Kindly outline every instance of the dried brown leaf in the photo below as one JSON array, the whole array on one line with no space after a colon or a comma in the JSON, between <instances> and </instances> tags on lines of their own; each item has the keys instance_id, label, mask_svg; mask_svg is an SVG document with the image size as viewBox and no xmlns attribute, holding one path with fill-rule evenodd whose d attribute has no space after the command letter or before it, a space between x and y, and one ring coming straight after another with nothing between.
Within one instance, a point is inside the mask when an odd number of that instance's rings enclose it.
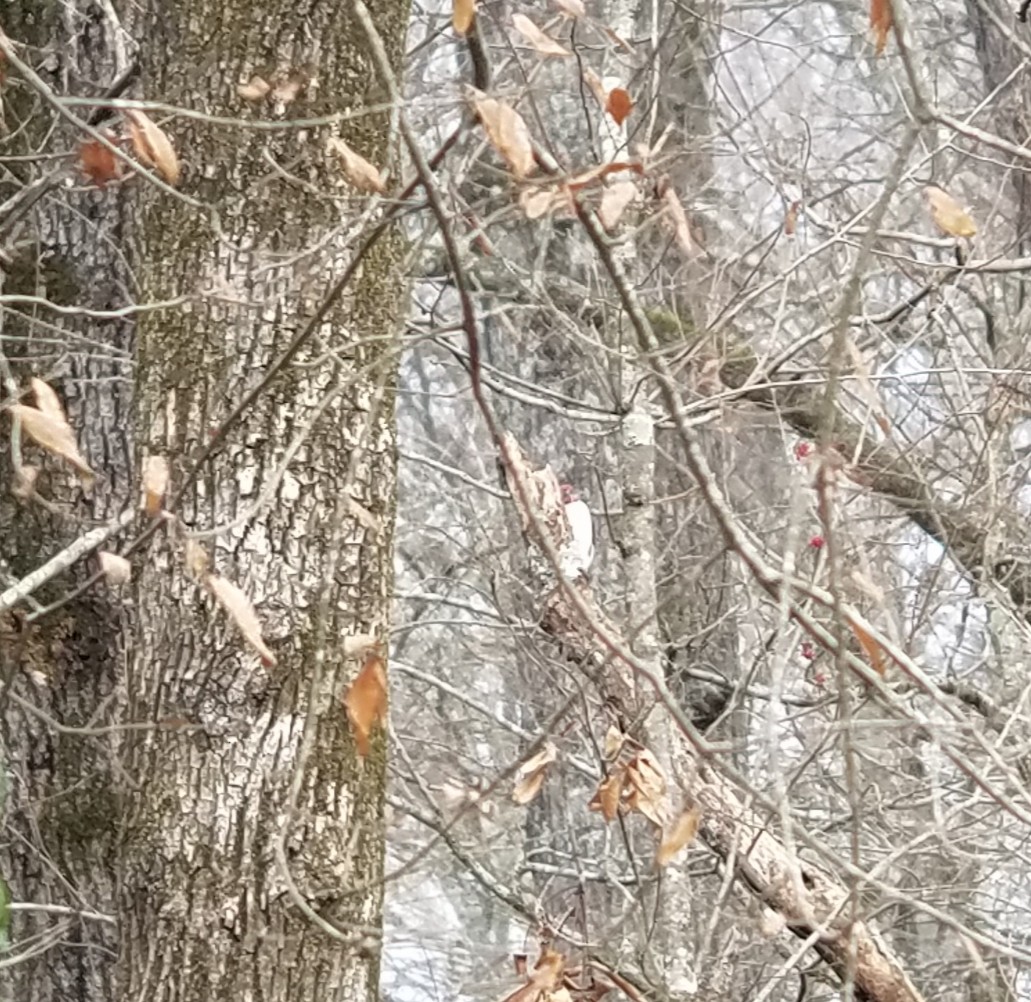
<instances>
[{"instance_id":1,"label":"dried brown leaf","mask_svg":"<svg viewBox=\"0 0 1031 1002\"><path fill-rule=\"evenodd\" d=\"M37 409L57 421L67 424L67 417L59 398L54 390L43 380L33 377L30 382Z\"/></svg>"},{"instance_id":2,"label":"dried brown leaf","mask_svg":"<svg viewBox=\"0 0 1031 1002\"><path fill-rule=\"evenodd\" d=\"M617 125L622 125L634 107L633 100L625 89L617 87L608 92L605 102L605 109Z\"/></svg>"},{"instance_id":3,"label":"dried brown leaf","mask_svg":"<svg viewBox=\"0 0 1031 1002\"><path fill-rule=\"evenodd\" d=\"M801 202L796 200L791 203L785 215L784 228L784 232L786 236L794 236L797 230L797 226L798 218L801 207Z\"/></svg>"},{"instance_id":4,"label":"dried brown leaf","mask_svg":"<svg viewBox=\"0 0 1031 1002\"><path fill-rule=\"evenodd\" d=\"M253 103L261 102L271 91L271 85L263 78L260 75L254 74L247 83L242 83L237 86L237 94L244 100Z\"/></svg>"},{"instance_id":5,"label":"dried brown leaf","mask_svg":"<svg viewBox=\"0 0 1031 1002\"><path fill-rule=\"evenodd\" d=\"M886 663L885 654L880 644L864 629L857 623L850 621L850 625L858 642L877 674L883 677L886 671Z\"/></svg>"},{"instance_id":6,"label":"dried brown leaf","mask_svg":"<svg viewBox=\"0 0 1031 1002\"><path fill-rule=\"evenodd\" d=\"M529 803L535 798L541 787L546 776L549 766L557 757L557 749L548 741L542 750L522 764L516 773L515 782L512 798L515 803L522 806Z\"/></svg>"},{"instance_id":7,"label":"dried brown leaf","mask_svg":"<svg viewBox=\"0 0 1031 1002\"><path fill-rule=\"evenodd\" d=\"M458 35L465 36L474 22L476 11L475 0L454 0L452 20L453 28Z\"/></svg>"},{"instance_id":8,"label":"dried brown leaf","mask_svg":"<svg viewBox=\"0 0 1031 1002\"><path fill-rule=\"evenodd\" d=\"M696 835L698 830L701 814L700 808L696 804L680 815L672 825L663 829L662 837L656 856L657 865L664 868L678 852L692 842Z\"/></svg>"},{"instance_id":9,"label":"dried brown leaf","mask_svg":"<svg viewBox=\"0 0 1031 1002\"><path fill-rule=\"evenodd\" d=\"M351 685L345 697L345 704L352 727L359 756L364 757L369 753L371 732L374 727L382 726L386 719L388 701L386 669L382 658L376 653L370 653L366 658L360 671Z\"/></svg>"},{"instance_id":10,"label":"dried brown leaf","mask_svg":"<svg viewBox=\"0 0 1031 1002\"><path fill-rule=\"evenodd\" d=\"M603 227L607 230L611 230L616 226L626 209L633 201L637 193L637 186L631 181L621 181L607 187L602 196L598 209L598 217Z\"/></svg>"},{"instance_id":11,"label":"dried brown leaf","mask_svg":"<svg viewBox=\"0 0 1031 1002\"><path fill-rule=\"evenodd\" d=\"M535 164L530 133L524 120L515 109L504 102L488 97L481 92L474 90L472 102L490 142L510 167L515 177L519 179L525 178L533 171Z\"/></svg>"},{"instance_id":12,"label":"dried brown leaf","mask_svg":"<svg viewBox=\"0 0 1031 1002\"><path fill-rule=\"evenodd\" d=\"M626 735L614 724L609 726L605 735L603 745L603 754L606 760L610 761L616 758L626 739Z\"/></svg>"},{"instance_id":13,"label":"dried brown leaf","mask_svg":"<svg viewBox=\"0 0 1031 1002\"><path fill-rule=\"evenodd\" d=\"M78 470L86 483L91 483L95 475L79 452L72 428L63 417L59 418L50 413L26 405L16 404L9 408L10 413L21 421L23 429L34 441L50 453L65 460Z\"/></svg>"},{"instance_id":14,"label":"dried brown leaf","mask_svg":"<svg viewBox=\"0 0 1031 1002\"><path fill-rule=\"evenodd\" d=\"M167 491L170 476L168 463L164 456L158 455L149 455L143 460L142 479L143 497L141 506L148 516L155 516L161 509L163 500Z\"/></svg>"},{"instance_id":15,"label":"dried brown leaf","mask_svg":"<svg viewBox=\"0 0 1031 1002\"><path fill-rule=\"evenodd\" d=\"M264 642L259 619L250 599L240 588L221 575L209 574L205 581L208 588L236 625L249 645L258 653L266 665L274 665L276 660L274 655Z\"/></svg>"},{"instance_id":16,"label":"dried brown leaf","mask_svg":"<svg viewBox=\"0 0 1031 1002\"><path fill-rule=\"evenodd\" d=\"M626 777L625 769L617 769L600 782L594 796L588 806L590 811L600 811L607 822L614 820L618 813Z\"/></svg>"},{"instance_id":17,"label":"dried brown leaf","mask_svg":"<svg viewBox=\"0 0 1031 1002\"><path fill-rule=\"evenodd\" d=\"M566 57L572 55L570 51L549 36L528 17L520 13L515 13L513 17L513 24L517 31L526 38L538 53L546 57Z\"/></svg>"},{"instance_id":18,"label":"dried brown leaf","mask_svg":"<svg viewBox=\"0 0 1031 1002\"><path fill-rule=\"evenodd\" d=\"M927 201L933 221L940 231L947 235L960 238L967 238L975 236L978 231L973 220L966 210L950 195L938 186L930 185L924 189L924 195Z\"/></svg>"},{"instance_id":19,"label":"dried brown leaf","mask_svg":"<svg viewBox=\"0 0 1031 1002\"><path fill-rule=\"evenodd\" d=\"M690 258L696 257L700 249L692 237L690 225L686 212L672 185L666 185L662 195L662 200L664 207L663 217L666 224L672 231L677 244L684 255Z\"/></svg>"},{"instance_id":20,"label":"dried brown leaf","mask_svg":"<svg viewBox=\"0 0 1031 1002\"><path fill-rule=\"evenodd\" d=\"M339 161L346 177L355 188L364 193L385 194L387 190L379 171L368 161L354 151L340 137L330 137L327 141L327 148Z\"/></svg>"},{"instance_id":21,"label":"dried brown leaf","mask_svg":"<svg viewBox=\"0 0 1031 1002\"><path fill-rule=\"evenodd\" d=\"M97 187L104 188L108 182L118 179L121 175L121 163L112 150L97 140L91 140L81 144L79 150L79 161L81 169Z\"/></svg>"},{"instance_id":22,"label":"dried brown leaf","mask_svg":"<svg viewBox=\"0 0 1031 1002\"><path fill-rule=\"evenodd\" d=\"M659 828L664 827L666 816L666 807L665 803L666 783L665 776L658 762L647 749L642 749L628 765L626 771L626 782L630 792L628 803L630 810L637 810Z\"/></svg>"},{"instance_id":23,"label":"dried brown leaf","mask_svg":"<svg viewBox=\"0 0 1031 1002\"><path fill-rule=\"evenodd\" d=\"M131 563L125 558L109 551L100 550L98 554L100 568L107 581L112 584L121 584L128 583L131 579Z\"/></svg>"},{"instance_id":24,"label":"dried brown leaf","mask_svg":"<svg viewBox=\"0 0 1031 1002\"><path fill-rule=\"evenodd\" d=\"M880 55L884 50L894 22L892 0L871 0L870 9L870 23L874 38L876 55Z\"/></svg>"},{"instance_id":25,"label":"dried brown leaf","mask_svg":"<svg viewBox=\"0 0 1031 1002\"><path fill-rule=\"evenodd\" d=\"M130 109L125 112L128 121L132 143L138 157L145 165L153 166L160 176L170 185L176 185L180 177L180 165L173 146L167 134L143 112L136 109Z\"/></svg>"}]
</instances>

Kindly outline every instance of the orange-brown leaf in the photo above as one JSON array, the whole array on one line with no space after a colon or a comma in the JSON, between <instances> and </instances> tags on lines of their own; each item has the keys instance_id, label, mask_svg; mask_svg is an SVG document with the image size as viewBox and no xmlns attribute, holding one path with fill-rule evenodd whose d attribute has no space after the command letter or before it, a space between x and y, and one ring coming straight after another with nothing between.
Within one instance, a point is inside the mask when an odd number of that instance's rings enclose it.
<instances>
[{"instance_id":1,"label":"orange-brown leaf","mask_svg":"<svg viewBox=\"0 0 1031 1002\"><path fill-rule=\"evenodd\" d=\"M594 796L588 806L590 811L600 811L607 822L611 822L617 816L626 775L624 770L618 769L602 780L599 784Z\"/></svg>"},{"instance_id":2,"label":"orange-brown leaf","mask_svg":"<svg viewBox=\"0 0 1031 1002\"><path fill-rule=\"evenodd\" d=\"M162 455L149 455L144 459L142 474L143 497L142 506L147 515L154 516L160 511L164 497L167 491L170 476L168 462Z\"/></svg>"},{"instance_id":3,"label":"orange-brown leaf","mask_svg":"<svg viewBox=\"0 0 1031 1002\"><path fill-rule=\"evenodd\" d=\"M455 32L461 36L465 36L474 22L476 10L475 0L454 0L452 21Z\"/></svg>"},{"instance_id":4,"label":"orange-brown leaf","mask_svg":"<svg viewBox=\"0 0 1031 1002\"><path fill-rule=\"evenodd\" d=\"M866 630L856 623L849 621L857 640L877 674L884 677L886 669L885 655L881 646Z\"/></svg>"},{"instance_id":5,"label":"orange-brown leaf","mask_svg":"<svg viewBox=\"0 0 1031 1002\"><path fill-rule=\"evenodd\" d=\"M892 0L871 0L870 9L870 23L874 38L876 54L880 55L884 50L894 22Z\"/></svg>"},{"instance_id":6,"label":"orange-brown leaf","mask_svg":"<svg viewBox=\"0 0 1031 1002\"><path fill-rule=\"evenodd\" d=\"M526 38L537 52L543 56L566 57L572 55L570 51L549 36L528 17L521 13L515 13L513 17L513 25L522 36Z\"/></svg>"},{"instance_id":7,"label":"orange-brown leaf","mask_svg":"<svg viewBox=\"0 0 1031 1002\"><path fill-rule=\"evenodd\" d=\"M666 818L665 794L666 790L666 780L661 767L656 759L647 749L643 749L628 765L626 770L627 784L630 790L628 805L631 810L637 810L659 828L664 826Z\"/></svg>"},{"instance_id":8,"label":"orange-brown leaf","mask_svg":"<svg viewBox=\"0 0 1031 1002\"><path fill-rule=\"evenodd\" d=\"M371 730L385 722L388 702L386 669L382 658L376 653L370 653L366 658L359 673L351 685L345 697L345 704L354 734L359 756L364 757L369 753Z\"/></svg>"},{"instance_id":9,"label":"orange-brown leaf","mask_svg":"<svg viewBox=\"0 0 1031 1002\"><path fill-rule=\"evenodd\" d=\"M224 577L211 573L205 580L207 586L216 599L239 629L247 643L258 653L266 665L274 665L276 660L274 655L264 642L259 619L252 603L245 593L237 586Z\"/></svg>"},{"instance_id":10,"label":"orange-brown leaf","mask_svg":"<svg viewBox=\"0 0 1031 1002\"><path fill-rule=\"evenodd\" d=\"M678 852L692 842L697 833L701 814L700 808L696 805L682 813L672 825L664 828L661 841L657 851L656 860L658 866L663 867L667 865Z\"/></svg>"},{"instance_id":11,"label":"orange-brown leaf","mask_svg":"<svg viewBox=\"0 0 1031 1002\"><path fill-rule=\"evenodd\" d=\"M368 161L353 150L340 137L330 137L327 143L327 149L337 157L346 177L355 188L364 193L372 193L385 194L387 190L378 170Z\"/></svg>"},{"instance_id":12,"label":"orange-brown leaf","mask_svg":"<svg viewBox=\"0 0 1031 1002\"><path fill-rule=\"evenodd\" d=\"M80 166L83 171L97 187L102 188L110 181L118 179L121 175L121 163L110 149L97 140L91 140L81 144L79 150L79 158Z\"/></svg>"},{"instance_id":13,"label":"orange-brown leaf","mask_svg":"<svg viewBox=\"0 0 1031 1002\"><path fill-rule=\"evenodd\" d=\"M605 109L617 125L622 125L632 110L634 105L629 93L625 89L617 87L609 91L606 98Z\"/></svg>"},{"instance_id":14,"label":"orange-brown leaf","mask_svg":"<svg viewBox=\"0 0 1031 1002\"><path fill-rule=\"evenodd\" d=\"M72 428L63 418L27 405L16 404L8 408L13 416L19 418L26 433L44 449L68 462L82 474L87 483L91 482L95 475L79 451Z\"/></svg>"},{"instance_id":15,"label":"orange-brown leaf","mask_svg":"<svg viewBox=\"0 0 1031 1002\"><path fill-rule=\"evenodd\" d=\"M524 120L515 109L504 102L488 97L481 92L474 90L472 102L490 142L509 166L516 178L523 179L533 171L535 163L530 132Z\"/></svg>"},{"instance_id":16,"label":"orange-brown leaf","mask_svg":"<svg viewBox=\"0 0 1031 1002\"><path fill-rule=\"evenodd\" d=\"M170 185L178 184L180 176L180 165L173 146L167 134L142 111L134 109L126 110L133 146L139 159L146 165L153 166L160 176Z\"/></svg>"}]
</instances>

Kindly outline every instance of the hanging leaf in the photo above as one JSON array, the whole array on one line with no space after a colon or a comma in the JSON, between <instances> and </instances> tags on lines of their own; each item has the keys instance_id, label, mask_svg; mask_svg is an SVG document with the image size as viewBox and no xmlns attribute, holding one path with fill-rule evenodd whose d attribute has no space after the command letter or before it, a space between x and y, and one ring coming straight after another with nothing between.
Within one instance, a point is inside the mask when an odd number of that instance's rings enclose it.
<instances>
[{"instance_id":1,"label":"hanging leaf","mask_svg":"<svg viewBox=\"0 0 1031 1002\"><path fill-rule=\"evenodd\" d=\"M265 644L262 635L260 622L251 601L241 589L224 577L216 574L209 574L205 581L208 588L239 629L247 643L259 654L264 664L270 666L276 664L275 656Z\"/></svg>"},{"instance_id":2,"label":"hanging leaf","mask_svg":"<svg viewBox=\"0 0 1031 1002\"><path fill-rule=\"evenodd\" d=\"M327 141L327 149L337 157L348 180L355 188L364 193L385 194L387 189L378 170L369 162L354 151L340 137L330 137Z\"/></svg>"},{"instance_id":3,"label":"hanging leaf","mask_svg":"<svg viewBox=\"0 0 1031 1002\"><path fill-rule=\"evenodd\" d=\"M98 557L101 570L109 584L125 584L131 580L131 564L127 559L117 554L107 551L98 551Z\"/></svg>"},{"instance_id":4,"label":"hanging leaf","mask_svg":"<svg viewBox=\"0 0 1031 1002\"><path fill-rule=\"evenodd\" d=\"M784 223L784 234L790 237L796 234L798 218L801 207L801 201L793 201L790 205L786 213Z\"/></svg>"},{"instance_id":5,"label":"hanging leaf","mask_svg":"<svg viewBox=\"0 0 1031 1002\"><path fill-rule=\"evenodd\" d=\"M387 681L384 663L377 653L369 653L359 673L350 687L345 698L345 704L352 726L359 755L364 758L370 751L370 735L373 728L385 724L387 708Z\"/></svg>"},{"instance_id":6,"label":"hanging leaf","mask_svg":"<svg viewBox=\"0 0 1031 1002\"><path fill-rule=\"evenodd\" d=\"M521 806L529 803L535 798L541 787L548 771L549 765L557 759L557 749L548 741L542 750L521 765L516 774L516 781L512 796L513 801Z\"/></svg>"},{"instance_id":7,"label":"hanging leaf","mask_svg":"<svg viewBox=\"0 0 1031 1002\"><path fill-rule=\"evenodd\" d=\"M609 91L606 97L605 108L618 127L622 125L632 110L634 105L629 93L624 88L616 87Z\"/></svg>"},{"instance_id":8,"label":"hanging leaf","mask_svg":"<svg viewBox=\"0 0 1031 1002\"><path fill-rule=\"evenodd\" d=\"M251 103L257 103L264 99L271 91L271 85L259 75L253 75L248 82L237 85L237 94L244 100Z\"/></svg>"},{"instance_id":9,"label":"hanging leaf","mask_svg":"<svg viewBox=\"0 0 1031 1002\"><path fill-rule=\"evenodd\" d=\"M682 813L671 826L663 829L662 839L657 852L656 859L658 867L664 867L671 861L678 852L692 842L697 833L702 810L697 804Z\"/></svg>"},{"instance_id":10,"label":"hanging leaf","mask_svg":"<svg viewBox=\"0 0 1031 1002\"><path fill-rule=\"evenodd\" d=\"M67 424L67 417L59 398L54 390L44 381L36 377L31 377L30 383L37 409L56 421Z\"/></svg>"},{"instance_id":11,"label":"hanging leaf","mask_svg":"<svg viewBox=\"0 0 1031 1002\"><path fill-rule=\"evenodd\" d=\"M663 186L662 199L664 209L663 214L663 219L668 228L672 231L676 242L682 253L689 258L694 258L701 251L692 236L689 220L677 194L672 185L667 183Z\"/></svg>"},{"instance_id":12,"label":"hanging leaf","mask_svg":"<svg viewBox=\"0 0 1031 1002\"><path fill-rule=\"evenodd\" d=\"M131 108L125 112L128 121L132 143L138 157L145 165L153 166L160 176L170 185L176 185L180 177L180 165L173 146L167 134L142 111Z\"/></svg>"},{"instance_id":13,"label":"hanging leaf","mask_svg":"<svg viewBox=\"0 0 1031 1002\"><path fill-rule=\"evenodd\" d=\"M620 181L606 188L598 208L598 217L604 228L610 231L616 226L627 207L632 203L637 193L637 186L632 181Z\"/></svg>"},{"instance_id":14,"label":"hanging leaf","mask_svg":"<svg viewBox=\"0 0 1031 1002\"><path fill-rule=\"evenodd\" d=\"M115 155L113 151L98 140L90 140L81 144L79 150L79 160L81 169L98 188L104 188L108 182L119 179L121 175L121 163Z\"/></svg>"},{"instance_id":15,"label":"hanging leaf","mask_svg":"<svg viewBox=\"0 0 1031 1002\"><path fill-rule=\"evenodd\" d=\"M475 0L454 0L452 22L453 28L458 35L465 36L472 26L476 14Z\"/></svg>"},{"instance_id":16,"label":"hanging leaf","mask_svg":"<svg viewBox=\"0 0 1031 1002\"><path fill-rule=\"evenodd\" d=\"M160 511L169 483L169 467L166 459L159 455L150 455L145 458L143 463L142 478L143 496L142 507L146 514L152 517Z\"/></svg>"},{"instance_id":17,"label":"hanging leaf","mask_svg":"<svg viewBox=\"0 0 1031 1002\"><path fill-rule=\"evenodd\" d=\"M513 24L517 31L525 37L539 54L546 57L566 57L572 55L570 51L549 36L528 17L520 13L516 13L513 17Z\"/></svg>"},{"instance_id":18,"label":"hanging leaf","mask_svg":"<svg viewBox=\"0 0 1031 1002\"><path fill-rule=\"evenodd\" d=\"M481 92L473 90L472 102L490 142L509 166L516 178L523 179L533 171L535 163L530 132L523 118L512 108L504 102L488 97Z\"/></svg>"},{"instance_id":19,"label":"hanging leaf","mask_svg":"<svg viewBox=\"0 0 1031 1002\"><path fill-rule=\"evenodd\" d=\"M583 77L584 81L588 86L603 109L607 106L607 92L603 82L596 72L588 66L583 71Z\"/></svg>"},{"instance_id":20,"label":"hanging leaf","mask_svg":"<svg viewBox=\"0 0 1031 1002\"><path fill-rule=\"evenodd\" d=\"M946 235L963 238L973 237L977 232L976 225L965 209L950 195L938 186L930 185L923 190L934 224Z\"/></svg>"},{"instance_id":21,"label":"hanging leaf","mask_svg":"<svg viewBox=\"0 0 1031 1002\"><path fill-rule=\"evenodd\" d=\"M666 781L660 765L651 753L644 748L628 765L626 771L626 784L629 790L628 807L639 812L660 828L664 827L666 816L665 796L666 790Z\"/></svg>"},{"instance_id":22,"label":"hanging leaf","mask_svg":"<svg viewBox=\"0 0 1031 1002\"><path fill-rule=\"evenodd\" d=\"M9 410L12 415L20 420L25 431L35 442L52 454L67 461L80 472L86 484L92 483L95 474L78 451L74 433L67 421L27 405L16 404L10 406Z\"/></svg>"},{"instance_id":23,"label":"hanging leaf","mask_svg":"<svg viewBox=\"0 0 1031 1002\"><path fill-rule=\"evenodd\" d=\"M876 55L883 53L894 22L892 0L871 0L870 11L870 23L874 38Z\"/></svg>"},{"instance_id":24,"label":"hanging leaf","mask_svg":"<svg viewBox=\"0 0 1031 1002\"><path fill-rule=\"evenodd\" d=\"M856 623L850 620L850 625L857 640L877 674L883 677L886 671L886 665L884 652L880 644L864 629Z\"/></svg>"},{"instance_id":25,"label":"hanging leaf","mask_svg":"<svg viewBox=\"0 0 1031 1002\"><path fill-rule=\"evenodd\" d=\"M617 769L601 781L588 807L589 811L601 812L607 822L614 820L618 813L626 776L625 770Z\"/></svg>"}]
</instances>

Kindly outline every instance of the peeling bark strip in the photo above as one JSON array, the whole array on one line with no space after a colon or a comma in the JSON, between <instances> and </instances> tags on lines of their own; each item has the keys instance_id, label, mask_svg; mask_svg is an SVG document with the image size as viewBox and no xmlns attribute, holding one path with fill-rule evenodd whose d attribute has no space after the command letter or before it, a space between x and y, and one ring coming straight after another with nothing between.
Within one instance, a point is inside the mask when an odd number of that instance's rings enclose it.
<instances>
[{"instance_id":1,"label":"peeling bark strip","mask_svg":"<svg viewBox=\"0 0 1031 1002\"><path fill-rule=\"evenodd\" d=\"M968 509L940 498L931 487L932 480L916 450L902 452L891 442L875 442L838 407L833 414L834 440L840 453L861 473L863 484L898 508L907 518L945 546L956 561L976 579L996 582L1005 589L1021 614L1031 623L1031 542L1026 529L1026 520L1014 513L1001 534L974 505ZM760 364L749 348L735 342L730 359L721 366L720 377L728 387L742 391L742 397L780 415L798 434L815 439L826 416L826 404L821 387L800 385L770 386L764 382L748 387ZM989 536L1019 541L1006 552L994 552Z\"/></svg>"},{"instance_id":2,"label":"peeling bark strip","mask_svg":"<svg viewBox=\"0 0 1031 1002\"><path fill-rule=\"evenodd\" d=\"M770 832L764 819L744 805L733 786L712 764L701 762L682 733L672 729L677 744L672 760L691 763L684 773L674 777L688 798L702 808L699 836L757 899L783 917L786 925L799 939L806 940L843 981L852 971L857 998L866 1002L925 1002L894 954L866 922L851 922L850 890L830 873L797 858ZM609 651L572 602L566 588L574 588L589 610L589 617L615 636L615 631L597 605L588 584L569 581L545 595L541 625L559 643L567 659L595 676L610 705L614 701L622 715L631 717L641 708L635 705L631 687ZM547 534L543 547L557 554L564 542L561 503L551 489L513 491L529 541ZM508 480L518 477L524 485L538 485L555 479L549 468L534 470L519 446L511 438L507 440ZM530 498L536 508L529 512L519 496Z\"/></svg>"}]
</instances>

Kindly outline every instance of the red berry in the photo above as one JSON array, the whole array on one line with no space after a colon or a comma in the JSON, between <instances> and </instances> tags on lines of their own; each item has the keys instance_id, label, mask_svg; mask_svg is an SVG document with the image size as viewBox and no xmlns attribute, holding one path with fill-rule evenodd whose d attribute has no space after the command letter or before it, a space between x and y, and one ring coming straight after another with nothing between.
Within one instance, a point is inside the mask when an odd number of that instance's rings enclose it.
<instances>
[{"instance_id":1,"label":"red berry","mask_svg":"<svg viewBox=\"0 0 1031 1002\"><path fill-rule=\"evenodd\" d=\"M812 452L812 446L810 442L803 441L796 444L794 448L794 455L797 461L804 461Z\"/></svg>"},{"instance_id":2,"label":"red berry","mask_svg":"<svg viewBox=\"0 0 1031 1002\"><path fill-rule=\"evenodd\" d=\"M816 651L811 641L807 640L802 641L800 650L802 657L808 660L813 660L816 656Z\"/></svg>"},{"instance_id":3,"label":"red berry","mask_svg":"<svg viewBox=\"0 0 1031 1002\"><path fill-rule=\"evenodd\" d=\"M822 535L816 534L809 538L808 544L810 548L818 550L822 548L825 544L825 540Z\"/></svg>"}]
</instances>

